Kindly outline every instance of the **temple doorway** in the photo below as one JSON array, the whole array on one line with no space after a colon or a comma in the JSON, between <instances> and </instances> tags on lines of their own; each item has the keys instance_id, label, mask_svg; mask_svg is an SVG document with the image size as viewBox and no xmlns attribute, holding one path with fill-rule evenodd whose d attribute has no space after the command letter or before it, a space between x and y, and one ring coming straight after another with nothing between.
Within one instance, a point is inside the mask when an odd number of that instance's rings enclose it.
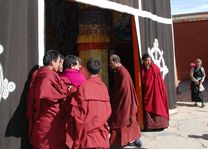
<instances>
[{"instance_id":1,"label":"temple doorway","mask_svg":"<svg viewBox=\"0 0 208 149\"><path fill-rule=\"evenodd\" d=\"M71 54L81 57L82 64L85 68L86 61L90 58L95 58L101 61L102 68L102 72L100 74L101 78L108 88L111 97L111 90L113 83L112 71L108 63L108 59L111 54L116 54L120 56L122 64L127 68L135 85L136 90L138 97L139 102L138 113L138 119L141 130L144 128L143 117L143 109L142 94L140 74L140 59L135 22L134 17L128 14L123 13L112 10L100 8L84 4L69 1L65 0L45 0L45 44L46 50L54 49L59 51L64 56Z\"/></svg>"},{"instance_id":2,"label":"temple doorway","mask_svg":"<svg viewBox=\"0 0 208 149\"><path fill-rule=\"evenodd\" d=\"M131 16L127 14L116 12L117 11L107 10L87 5L68 1L57 1L45 0L45 44L46 50L54 49L59 51L63 55L72 54L81 57L84 66L86 62L85 58L86 60L89 56L94 57L100 59L104 67L102 72L101 77L108 87L110 87L112 80L110 71L111 71L108 65L108 57L111 53L115 53L121 57L122 63L129 71L134 82L134 71L133 52L132 47L131 24Z\"/></svg>"}]
</instances>

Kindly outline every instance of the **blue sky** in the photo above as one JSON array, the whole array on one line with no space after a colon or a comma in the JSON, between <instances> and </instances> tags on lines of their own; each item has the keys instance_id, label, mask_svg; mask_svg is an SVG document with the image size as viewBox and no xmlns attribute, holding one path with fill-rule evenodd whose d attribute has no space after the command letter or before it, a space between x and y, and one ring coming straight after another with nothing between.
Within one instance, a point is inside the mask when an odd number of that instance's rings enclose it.
<instances>
[{"instance_id":1,"label":"blue sky","mask_svg":"<svg viewBox=\"0 0 208 149\"><path fill-rule=\"evenodd\" d=\"M208 12L208 0L171 0L171 7L172 15L181 14L191 13L200 12L206 12L204 11Z\"/></svg>"}]
</instances>

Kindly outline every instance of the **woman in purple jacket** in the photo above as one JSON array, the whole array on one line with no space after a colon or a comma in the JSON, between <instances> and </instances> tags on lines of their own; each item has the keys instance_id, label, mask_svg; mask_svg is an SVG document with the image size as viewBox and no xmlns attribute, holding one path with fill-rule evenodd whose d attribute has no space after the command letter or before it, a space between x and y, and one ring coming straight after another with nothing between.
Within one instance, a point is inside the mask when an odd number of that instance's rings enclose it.
<instances>
[{"instance_id":1,"label":"woman in purple jacket","mask_svg":"<svg viewBox=\"0 0 208 149\"><path fill-rule=\"evenodd\" d=\"M81 74L79 70L80 70L80 66L81 66L79 62L79 58L77 56L71 55L67 55L64 60L63 67L63 71L60 75L60 77L65 78L69 80L73 86L77 88L78 87L87 80L86 79L82 74Z\"/></svg>"}]
</instances>

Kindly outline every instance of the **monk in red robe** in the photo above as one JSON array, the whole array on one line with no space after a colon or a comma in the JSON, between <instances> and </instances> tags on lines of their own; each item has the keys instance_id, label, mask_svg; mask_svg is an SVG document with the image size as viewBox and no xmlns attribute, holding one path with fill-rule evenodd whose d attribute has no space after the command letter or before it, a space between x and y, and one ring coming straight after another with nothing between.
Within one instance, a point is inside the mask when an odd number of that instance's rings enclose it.
<instances>
[{"instance_id":1,"label":"monk in red robe","mask_svg":"<svg viewBox=\"0 0 208 149\"><path fill-rule=\"evenodd\" d=\"M29 122L29 138L32 145L34 149L66 149L65 141L60 140L60 136L66 134L60 134L60 129L64 127L64 118L61 112L62 105L68 94L68 88L64 81L61 79L57 73L59 71L60 55L57 51L51 50L47 51L43 59L44 66L40 68L35 72L33 74L28 96L27 111L27 115Z\"/></svg>"},{"instance_id":2,"label":"monk in red robe","mask_svg":"<svg viewBox=\"0 0 208 149\"><path fill-rule=\"evenodd\" d=\"M32 73L30 82L27 96L27 108L26 115L28 122L28 136L31 143L32 130L34 125L34 112L35 114L34 107L34 84L36 75L38 71L38 68Z\"/></svg>"},{"instance_id":3,"label":"monk in red robe","mask_svg":"<svg viewBox=\"0 0 208 149\"><path fill-rule=\"evenodd\" d=\"M68 135L67 144L71 149L105 149L109 148L109 133L108 126L107 122L109 118L111 113L111 109L108 92L107 88L98 75L100 71L101 67L100 61L94 59L90 59L87 63L87 69L91 75L89 79L85 83L81 84L77 91L76 95L71 99L70 105L72 109L68 115L69 118L67 124L67 137ZM73 140L73 143L70 141Z\"/></svg>"},{"instance_id":4,"label":"monk in red robe","mask_svg":"<svg viewBox=\"0 0 208 149\"><path fill-rule=\"evenodd\" d=\"M138 101L133 82L129 73L127 70L121 63L120 56L114 54L110 56L109 64L114 71L113 93L111 101L112 109L112 114L110 120L110 130L111 134L110 141L111 144L123 146L128 145L132 145L140 147L141 146L141 142L139 138L141 137L140 128L138 124L137 118L138 108Z\"/></svg>"},{"instance_id":5,"label":"monk in red robe","mask_svg":"<svg viewBox=\"0 0 208 149\"><path fill-rule=\"evenodd\" d=\"M142 57L143 62L142 69L142 77L143 91L144 109L145 129L148 130L152 130L154 129L161 130L168 127L169 123L169 115L168 100L164 82L159 68L157 65L152 63L152 60L149 54L144 54Z\"/></svg>"}]
</instances>

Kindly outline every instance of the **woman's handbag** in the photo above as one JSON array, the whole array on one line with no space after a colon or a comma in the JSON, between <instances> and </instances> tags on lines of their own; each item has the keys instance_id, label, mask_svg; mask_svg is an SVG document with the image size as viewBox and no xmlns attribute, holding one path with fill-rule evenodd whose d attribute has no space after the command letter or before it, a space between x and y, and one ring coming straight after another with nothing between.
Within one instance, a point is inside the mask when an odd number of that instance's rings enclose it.
<instances>
[{"instance_id":1,"label":"woman's handbag","mask_svg":"<svg viewBox=\"0 0 208 149\"><path fill-rule=\"evenodd\" d=\"M205 90L204 86L200 83L199 87L199 91L202 92Z\"/></svg>"}]
</instances>

